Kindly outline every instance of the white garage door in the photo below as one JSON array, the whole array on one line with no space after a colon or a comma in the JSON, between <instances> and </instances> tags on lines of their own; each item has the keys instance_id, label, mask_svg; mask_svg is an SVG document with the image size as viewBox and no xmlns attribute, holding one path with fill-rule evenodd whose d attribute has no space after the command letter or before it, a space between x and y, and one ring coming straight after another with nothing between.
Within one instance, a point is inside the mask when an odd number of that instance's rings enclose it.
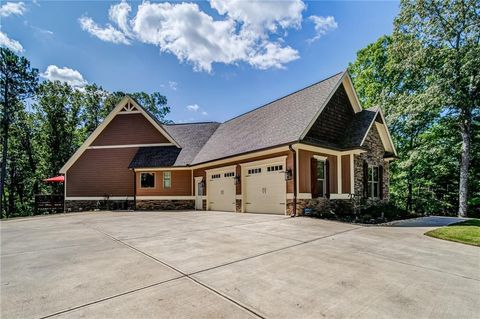
<instances>
[{"instance_id":1,"label":"white garage door","mask_svg":"<svg viewBox=\"0 0 480 319\"><path fill-rule=\"evenodd\" d=\"M235 201L236 199L236 188L234 182L235 171L232 168L231 170L221 171L207 172L207 197L209 205L209 210L226 211L230 211L234 212L236 209Z\"/></svg>"},{"instance_id":2,"label":"white garage door","mask_svg":"<svg viewBox=\"0 0 480 319\"><path fill-rule=\"evenodd\" d=\"M281 163L272 164L268 164L255 166L249 166L244 168L245 196L245 211L255 213L285 214L286 205L286 192L285 169L285 165Z\"/></svg>"}]
</instances>

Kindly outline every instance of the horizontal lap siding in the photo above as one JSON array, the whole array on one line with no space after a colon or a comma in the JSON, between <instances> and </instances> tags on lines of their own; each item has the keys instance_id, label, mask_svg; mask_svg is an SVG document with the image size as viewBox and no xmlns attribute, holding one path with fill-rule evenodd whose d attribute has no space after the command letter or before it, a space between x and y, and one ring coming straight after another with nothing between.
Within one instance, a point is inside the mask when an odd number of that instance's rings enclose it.
<instances>
[{"instance_id":1,"label":"horizontal lap siding","mask_svg":"<svg viewBox=\"0 0 480 319\"><path fill-rule=\"evenodd\" d=\"M328 158L329 162L329 169L330 193L337 193L337 183L338 185L337 176L337 156L321 153L302 150L299 150L299 189L299 193L311 193L311 158L315 155L324 156Z\"/></svg>"},{"instance_id":2,"label":"horizontal lap siding","mask_svg":"<svg viewBox=\"0 0 480 319\"><path fill-rule=\"evenodd\" d=\"M106 196L104 195L115 196L133 196L133 173L128 167L138 148L133 147L131 148L107 149L87 149L71 167L67 172L67 183L66 187L67 193L67 197Z\"/></svg>"},{"instance_id":3,"label":"horizontal lap siding","mask_svg":"<svg viewBox=\"0 0 480 319\"><path fill-rule=\"evenodd\" d=\"M193 172L193 177L203 177L206 181L206 170L217 168L230 166L237 165L236 170L236 174L239 175L241 174L241 166L238 164L241 164L261 160L283 156L287 156L286 163L286 168L293 169L293 162L294 158L291 152L282 152L263 156L259 156L239 161L234 161L219 165L212 165L212 166L200 169L195 169ZM292 193L293 191L294 183L293 179L288 181L287 182L287 193ZM241 183L236 185L236 194L241 196L241 187L242 189Z\"/></svg>"},{"instance_id":4,"label":"horizontal lap siding","mask_svg":"<svg viewBox=\"0 0 480 319\"><path fill-rule=\"evenodd\" d=\"M125 114L121 115L116 115L112 121L107 126L94 141L91 145L96 146L115 145L138 144L165 143L169 143L168 139L164 136L141 114Z\"/></svg>"},{"instance_id":5,"label":"horizontal lap siding","mask_svg":"<svg viewBox=\"0 0 480 319\"><path fill-rule=\"evenodd\" d=\"M163 171L152 171L152 173L155 173L155 188L146 189L140 188L140 172L137 172L137 196L192 196L192 174L191 170L171 170L171 188L163 188Z\"/></svg>"}]
</instances>

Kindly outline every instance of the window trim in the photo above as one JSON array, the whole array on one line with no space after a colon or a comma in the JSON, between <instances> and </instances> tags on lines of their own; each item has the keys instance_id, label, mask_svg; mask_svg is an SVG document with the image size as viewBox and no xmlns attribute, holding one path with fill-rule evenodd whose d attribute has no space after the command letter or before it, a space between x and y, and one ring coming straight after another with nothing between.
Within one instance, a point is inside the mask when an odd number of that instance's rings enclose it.
<instances>
[{"instance_id":1,"label":"window trim","mask_svg":"<svg viewBox=\"0 0 480 319\"><path fill-rule=\"evenodd\" d=\"M156 176L155 172L140 172L140 179L139 183L140 189L155 189L156 187ZM153 176L153 186L151 187L143 187L142 184L142 175L144 174L152 174Z\"/></svg>"},{"instance_id":2,"label":"window trim","mask_svg":"<svg viewBox=\"0 0 480 319\"><path fill-rule=\"evenodd\" d=\"M163 189L171 189L172 185L172 176L171 171L164 171L163 174L162 179L162 183ZM170 184L167 188L165 185L165 181L167 180L165 177L168 173L169 177L168 179Z\"/></svg>"},{"instance_id":3,"label":"window trim","mask_svg":"<svg viewBox=\"0 0 480 319\"><path fill-rule=\"evenodd\" d=\"M368 165L367 180L367 194L369 199L380 199L380 166L378 165ZM377 180L374 179L374 169L377 168ZM376 183L377 196L374 196L375 192L375 188L374 187ZM368 187L370 187L371 185L371 192L369 193ZM371 180L370 177L370 171L371 173Z\"/></svg>"},{"instance_id":4,"label":"window trim","mask_svg":"<svg viewBox=\"0 0 480 319\"><path fill-rule=\"evenodd\" d=\"M323 181L322 194L317 190L318 194L318 197L316 198L322 198L326 197L326 184L327 178L326 173L327 175L326 168L326 158L322 157L322 159L316 158L317 162L317 165L316 170L317 168L316 177L316 181L318 185L318 181L322 180ZM323 163L323 171L324 175L322 179L319 178L318 173L318 169L319 163Z\"/></svg>"}]
</instances>

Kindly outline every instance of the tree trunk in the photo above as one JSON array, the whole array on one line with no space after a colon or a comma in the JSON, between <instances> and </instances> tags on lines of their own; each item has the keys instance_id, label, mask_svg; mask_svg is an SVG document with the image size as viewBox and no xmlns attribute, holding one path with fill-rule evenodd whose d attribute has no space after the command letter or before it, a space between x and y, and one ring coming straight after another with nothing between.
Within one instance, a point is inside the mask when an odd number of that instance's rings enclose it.
<instances>
[{"instance_id":1,"label":"tree trunk","mask_svg":"<svg viewBox=\"0 0 480 319\"><path fill-rule=\"evenodd\" d=\"M471 114L465 114L465 116L461 117L460 130L461 135L462 139L461 156L460 174L459 191L459 202L458 217L466 217L467 213L468 187L468 180L470 160L471 138Z\"/></svg>"},{"instance_id":2,"label":"tree trunk","mask_svg":"<svg viewBox=\"0 0 480 319\"><path fill-rule=\"evenodd\" d=\"M406 207L407 211L411 213L413 210L413 167L411 162L411 160L408 168L407 187L407 194ZM410 153L413 149L413 136L410 137L409 145L410 149L409 148Z\"/></svg>"}]
</instances>

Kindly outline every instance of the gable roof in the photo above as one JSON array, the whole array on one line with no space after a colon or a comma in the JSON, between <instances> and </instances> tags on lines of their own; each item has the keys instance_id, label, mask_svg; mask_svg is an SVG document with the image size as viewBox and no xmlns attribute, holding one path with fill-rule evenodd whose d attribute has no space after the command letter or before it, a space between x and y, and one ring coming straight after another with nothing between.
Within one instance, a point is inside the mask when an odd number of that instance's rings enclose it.
<instances>
[{"instance_id":1,"label":"gable roof","mask_svg":"<svg viewBox=\"0 0 480 319\"><path fill-rule=\"evenodd\" d=\"M173 139L171 135L167 132L159 121L152 114L148 112L132 98L130 96L126 95L115 107L108 115L101 124L97 127L77 150L64 165L59 172L65 174L66 172L85 151L108 125L115 117L117 114L127 109L127 111L134 113L139 113L145 116L145 117L153 126L175 146L179 147L178 143ZM136 109L133 112L132 109Z\"/></svg>"},{"instance_id":2,"label":"gable roof","mask_svg":"<svg viewBox=\"0 0 480 319\"><path fill-rule=\"evenodd\" d=\"M231 156L299 141L314 121L337 88L349 76L345 71L332 76L315 84L286 96L230 120L220 125L195 158L191 164L198 164Z\"/></svg>"}]
</instances>

